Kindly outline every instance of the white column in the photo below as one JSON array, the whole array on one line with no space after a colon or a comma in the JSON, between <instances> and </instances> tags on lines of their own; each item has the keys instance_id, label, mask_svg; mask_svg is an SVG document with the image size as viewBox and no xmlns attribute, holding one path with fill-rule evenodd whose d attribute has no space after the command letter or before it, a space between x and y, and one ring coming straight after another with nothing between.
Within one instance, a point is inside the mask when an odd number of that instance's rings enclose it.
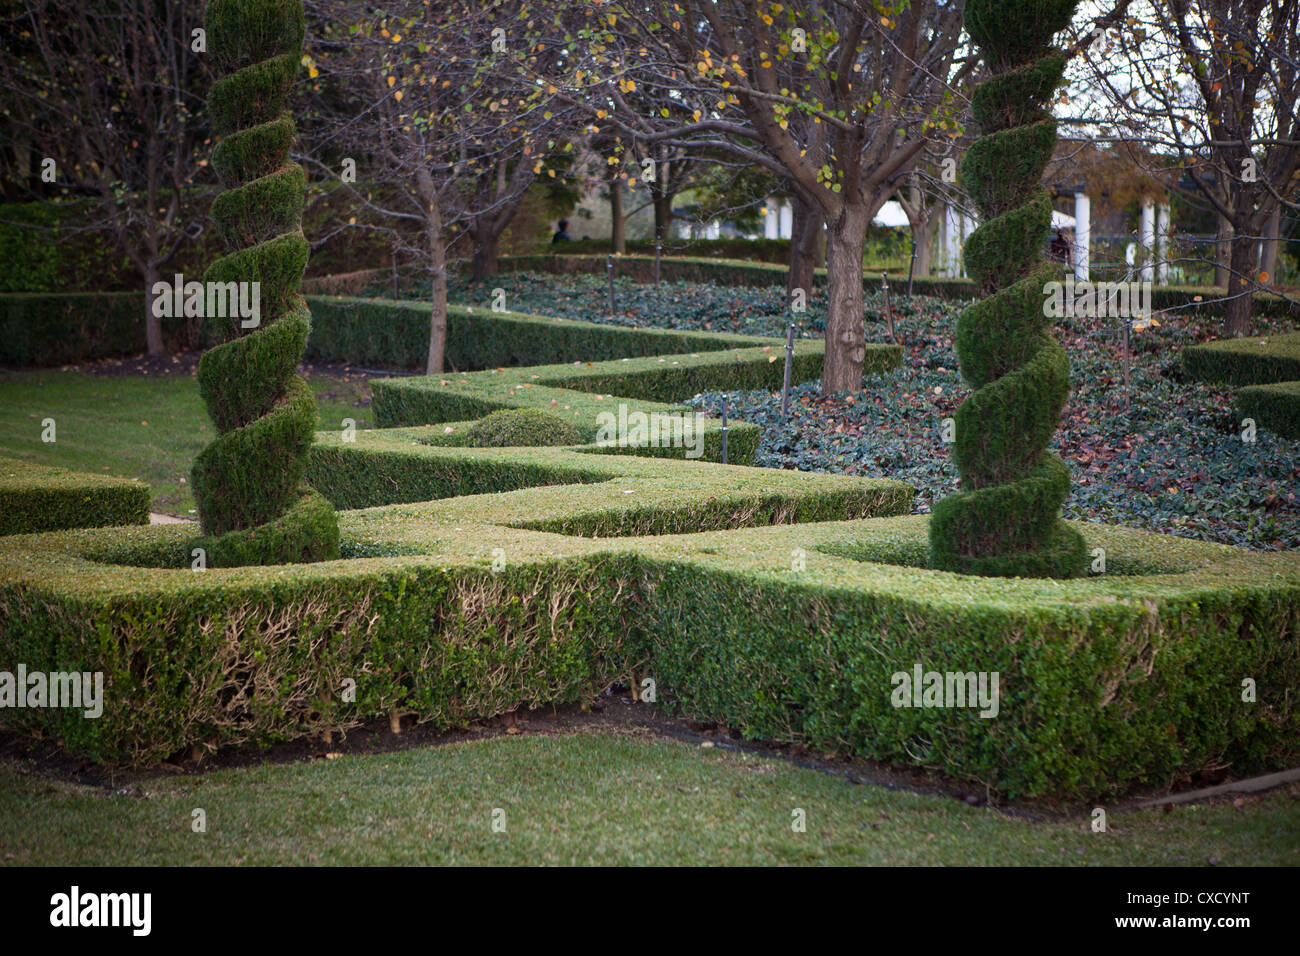
<instances>
[{"instance_id":1,"label":"white column","mask_svg":"<svg viewBox=\"0 0 1300 956\"><path fill-rule=\"evenodd\" d=\"M938 227L936 231L936 239L937 247L935 253L934 269L937 276L944 277L948 275L947 251L948 247L948 226L947 207L945 203L938 211L939 219Z\"/></svg>"},{"instance_id":2,"label":"white column","mask_svg":"<svg viewBox=\"0 0 1300 956\"><path fill-rule=\"evenodd\" d=\"M770 239L775 239L779 238L779 215L776 200L769 198L765 203L765 238Z\"/></svg>"},{"instance_id":3,"label":"white column","mask_svg":"<svg viewBox=\"0 0 1300 956\"><path fill-rule=\"evenodd\" d=\"M961 246L958 251L958 275L961 277L967 277L964 262L964 246L967 240L978 226L977 220L971 212L963 212L962 219Z\"/></svg>"},{"instance_id":4,"label":"white column","mask_svg":"<svg viewBox=\"0 0 1300 956\"><path fill-rule=\"evenodd\" d=\"M1159 285L1167 285L1168 281L1170 250L1170 239L1169 208L1168 204L1162 204L1157 207L1156 214L1156 280Z\"/></svg>"},{"instance_id":5,"label":"white column","mask_svg":"<svg viewBox=\"0 0 1300 956\"><path fill-rule=\"evenodd\" d=\"M1075 280L1079 282L1088 281L1089 277L1090 211L1090 202L1086 192L1075 193L1075 227L1074 264Z\"/></svg>"},{"instance_id":6,"label":"white column","mask_svg":"<svg viewBox=\"0 0 1300 956\"><path fill-rule=\"evenodd\" d=\"M945 268L944 272L947 277L958 277L961 273L961 239L960 235L961 219L960 213L953 204L949 203L945 206L944 221L944 248Z\"/></svg>"},{"instance_id":7,"label":"white column","mask_svg":"<svg viewBox=\"0 0 1300 956\"><path fill-rule=\"evenodd\" d=\"M1140 244L1140 281L1149 282L1154 281L1154 270L1153 265L1155 254L1155 203L1149 199L1145 199L1141 207L1140 230L1139 236Z\"/></svg>"},{"instance_id":8,"label":"white column","mask_svg":"<svg viewBox=\"0 0 1300 956\"><path fill-rule=\"evenodd\" d=\"M716 220L712 220L706 225L705 236L707 239L714 240L718 239L720 235L720 223Z\"/></svg>"},{"instance_id":9,"label":"white column","mask_svg":"<svg viewBox=\"0 0 1300 956\"><path fill-rule=\"evenodd\" d=\"M791 239L792 235L793 213L792 204L787 201L782 203L779 209L779 238L784 239Z\"/></svg>"}]
</instances>

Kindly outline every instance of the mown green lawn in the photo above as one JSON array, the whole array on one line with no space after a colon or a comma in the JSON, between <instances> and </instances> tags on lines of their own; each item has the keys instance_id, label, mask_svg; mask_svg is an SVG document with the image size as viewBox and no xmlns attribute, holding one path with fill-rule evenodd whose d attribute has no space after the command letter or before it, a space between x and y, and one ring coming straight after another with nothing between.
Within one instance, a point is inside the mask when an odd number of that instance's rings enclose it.
<instances>
[{"instance_id":1,"label":"mown green lawn","mask_svg":"<svg viewBox=\"0 0 1300 956\"><path fill-rule=\"evenodd\" d=\"M842 778L768 759L678 742L601 733L496 738L386 754L345 755L333 760L229 770L149 781L128 794L83 787L20 772L14 764L0 765L0 861L9 864L151 865L206 864L824 864L915 865L1236 865L1300 863L1300 800L1285 791L1230 804L1111 815L1109 832L1093 833L1087 818L1041 824L941 798L848 783ZM193 832L194 810L205 811L206 833ZM806 832L793 831L794 810L805 810ZM504 810L504 832L492 829L495 809Z\"/></svg>"},{"instance_id":2,"label":"mown green lawn","mask_svg":"<svg viewBox=\"0 0 1300 956\"><path fill-rule=\"evenodd\" d=\"M0 378L0 454L78 470L140 479L152 486L154 511L185 515L196 506L187 483L194 457L216 434L200 399L197 380L188 375L114 377L50 370L8 374ZM358 428L367 427L372 419L369 408L354 405L362 387L361 381L316 374L308 377L317 395L321 428L339 428L344 418L355 418ZM42 442L42 421L54 418L56 442Z\"/></svg>"}]
</instances>

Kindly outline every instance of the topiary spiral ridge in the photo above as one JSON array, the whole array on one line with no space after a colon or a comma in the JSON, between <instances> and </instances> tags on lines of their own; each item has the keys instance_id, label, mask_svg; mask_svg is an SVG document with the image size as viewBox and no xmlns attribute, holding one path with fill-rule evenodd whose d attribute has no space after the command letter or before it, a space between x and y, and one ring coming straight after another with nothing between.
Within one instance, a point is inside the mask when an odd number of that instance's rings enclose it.
<instances>
[{"instance_id":1,"label":"topiary spiral ridge","mask_svg":"<svg viewBox=\"0 0 1300 956\"><path fill-rule=\"evenodd\" d=\"M1077 0L968 0L964 13L966 28L980 51L989 74L972 96L973 115L981 133L963 158L961 170L965 188L980 213L981 223L964 246L964 260L983 297L959 316L955 343L962 375L975 390L957 410L953 458L961 476L961 491L934 504L930 528L931 567L968 574L1034 577L1069 577L1081 574L1087 564L1084 539L1059 517L1071 481L1065 464L1047 449L1069 393L1069 358L1052 333L1043 309L1045 284L1059 278L1059 267L1045 260L1042 250L1050 228L1051 200L1039 183L1056 141L1056 123L1046 107L1062 77L1067 57L1050 45L1053 35L1068 25Z\"/></svg>"},{"instance_id":2,"label":"topiary spiral ridge","mask_svg":"<svg viewBox=\"0 0 1300 956\"><path fill-rule=\"evenodd\" d=\"M218 342L203 355L198 368L199 390L219 436L196 457L191 478L204 537L197 542L212 567L325 560L338 557L338 526L331 504L302 483L318 414L311 387L296 373L310 331L310 314L298 290L309 248L301 227L306 181L304 171L288 157L297 132L287 108L301 54L306 24L301 0L211 0L204 19L209 46L221 78L212 85L208 103L215 134L220 138L211 159L225 190L212 204L212 218L229 251L206 270L204 283L255 282L260 283L260 323L244 329L241 316L207 317L208 334Z\"/></svg>"}]
</instances>

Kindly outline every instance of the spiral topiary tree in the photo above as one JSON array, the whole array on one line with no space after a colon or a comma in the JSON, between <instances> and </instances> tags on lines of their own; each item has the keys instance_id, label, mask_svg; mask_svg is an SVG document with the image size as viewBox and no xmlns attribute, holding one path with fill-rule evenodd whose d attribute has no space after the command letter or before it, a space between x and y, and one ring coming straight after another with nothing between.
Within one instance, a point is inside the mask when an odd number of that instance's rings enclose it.
<instances>
[{"instance_id":1,"label":"spiral topiary tree","mask_svg":"<svg viewBox=\"0 0 1300 956\"><path fill-rule=\"evenodd\" d=\"M1063 75L1067 55L1051 46L1053 35L1067 26L1078 0L967 0L963 21L990 74L974 91L971 111L982 135L972 145L960 165L965 188L980 212L981 224L969 237L963 254L967 270L979 283L982 298L959 316L955 344L963 377L975 390L956 412L953 457L961 477L961 491L935 504L930 525L931 566L939 569L972 574L1035 577L1071 577L1083 572L1087 554L1082 537L1060 519L1060 507L1069 492L1069 473L1061 459L1046 450L1069 392L1067 354L1054 337L1044 314L1044 284L1059 279L1060 267L1047 261L1042 252L1050 227L1051 199L1039 182L1057 139L1056 123L1046 107Z\"/></svg>"},{"instance_id":2,"label":"spiral topiary tree","mask_svg":"<svg viewBox=\"0 0 1300 956\"><path fill-rule=\"evenodd\" d=\"M300 60L305 28L302 0L211 0L204 23L219 79L212 85L208 103L214 131L221 138L211 157L225 190L212 204L212 218L229 251L206 270L205 283L260 283L260 322L245 329L242 316L208 317L208 335L218 343L202 356L198 371L201 394L219 436L196 457L192 477L208 563L214 567L323 560L338 556L338 526L330 503L302 484L317 414L313 392L296 371L308 338L311 316L297 289L309 255L301 224L306 182L304 170L288 158L297 131L286 108Z\"/></svg>"}]
</instances>

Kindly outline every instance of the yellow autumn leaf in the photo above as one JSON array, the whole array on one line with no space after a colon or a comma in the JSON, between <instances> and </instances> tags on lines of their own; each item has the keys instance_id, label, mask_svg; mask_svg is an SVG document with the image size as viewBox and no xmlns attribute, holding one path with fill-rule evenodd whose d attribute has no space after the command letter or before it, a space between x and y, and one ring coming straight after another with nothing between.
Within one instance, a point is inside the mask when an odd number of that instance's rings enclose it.
<instances>
[{"instance_id":1,"label":"yellow autumn leaf","mask_svg":"<svg viewBox=\"0 0 1300 956\"><path fill-rule=\"evenodd\" d=\"M387 83L391 88L396 82L395 76L391 75L387 77Z\"/></svg>"}]
</instances>

